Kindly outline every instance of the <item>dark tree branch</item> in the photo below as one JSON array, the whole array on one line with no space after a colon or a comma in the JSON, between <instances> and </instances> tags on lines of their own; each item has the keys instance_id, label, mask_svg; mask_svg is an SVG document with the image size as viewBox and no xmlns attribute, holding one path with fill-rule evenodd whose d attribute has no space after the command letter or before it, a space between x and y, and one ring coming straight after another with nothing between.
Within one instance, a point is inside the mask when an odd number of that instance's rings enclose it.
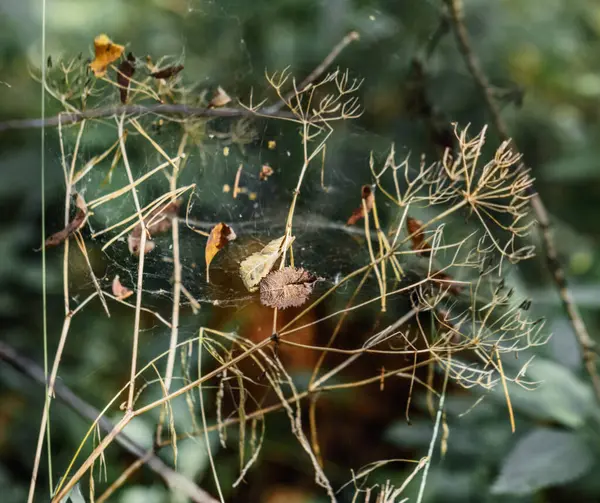
<instances>
[{"instance_id":1,"label":"dark tree branch","mask_svg":"<svg viewBox=\"0 0 600 503\"><path fill-rule=\"evenodd\" d=\"M597 371L595 345L588 332L585 324L582 319L569 289L565 273L559 260L548 212L539 194L531 187L531 204L538 221L545 247L547 265L557 287L564 308L570 320L576 337L581 349L585 365L592 382L596 397L600 402L600 378ZM502 141L512 141L489 82L472 48L467 30L464 23L462 0L444 0L447 4L457 44L474 81L483 96L494 126L499 136Z\"/></svg>"},{"instance_id":2,"label":"dark tree branch","mask_svg":"<svg viewBox=\"0 0 600 503\"><path fill-rule=\"evenodd\" d=\"M171 489L179 490L196 503L218 503L215 499L193 482L182 475L163 462L152 450L146 450L125 434L121 432L116 436L115 440L120 446L146 464L146 466L160 476ZM44 387L46 382L43 369L31 360L21 355L9 345L0 340L0 359L22 374L27 376ZM97 419L100 413L97 409L80 398L63 383L57 380L54 387L55 395L83 418L93 421ZM111 432L114 428L113 422L102 416L98 421L98 427L106 433Z\"/></svg>"}]
</instances>

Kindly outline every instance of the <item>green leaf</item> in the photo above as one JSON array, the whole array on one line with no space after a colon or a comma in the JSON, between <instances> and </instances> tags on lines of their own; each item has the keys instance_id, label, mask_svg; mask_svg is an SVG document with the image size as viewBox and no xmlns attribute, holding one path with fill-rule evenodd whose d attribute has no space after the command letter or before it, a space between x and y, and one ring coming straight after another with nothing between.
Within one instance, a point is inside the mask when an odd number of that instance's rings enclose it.
<instances>
[{"instance_id":1,"label":"green leaf","mask_svg":"<svg viewBox=\"0 0 600 503\"><path fill-rule=\"evenodd\" d=\"M61 501L61 503L86 503L81 491L79 483L77 483L67 494Z\"/></svg>"},{"instance_id":2,"label":"green leaf","mask_svg":"<svg viewBox=\"0 0 600 503\"><path fill-rule=\"evenodd\" d=\"M535 390L528 390L511 382L507 383L511 400L515 409L536 419L549 420L557 422L567 427L576 428L582 426L594 408L594 400L592 390L568 369L550 360L540 358L536 358L528 368L524 380L538 383ZM500 401L505 401L504 393L501 386L495 386L491 393L494 398Z\"/></svg>"},{"instance_id":3,"label":"green leaf","mask_svg":"<svg viewBox=\"0 0 600 503\"><path fill-rule=\"evenodd\" d=\"M561 485L579 478L592 468L594 459L593 455L583 439L573 432L547 428L536 428L521 439L505 459L500 473L491 490L495 494L506 494L523 495L532 493L544 487Z\"/></svg>"}]
</instances>

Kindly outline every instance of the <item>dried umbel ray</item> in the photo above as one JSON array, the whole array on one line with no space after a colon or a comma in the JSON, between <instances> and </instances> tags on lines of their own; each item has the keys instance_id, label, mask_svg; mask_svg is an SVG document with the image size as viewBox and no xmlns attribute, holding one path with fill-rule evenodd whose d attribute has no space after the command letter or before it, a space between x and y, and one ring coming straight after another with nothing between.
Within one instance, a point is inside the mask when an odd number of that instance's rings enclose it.
<instances>
[{"instance_id":1,"label":"dried umbel ray","mask_svg":"<svg viewBox=\"0 0 600 503\"><path fill-rule=\"evenodd\" d=\"M527 168L521 163L521 155L511 150L509 142L502 142L491 159L484 163L482 149L486 140L486 126L473 139L468 136L468 127L461 131L454 123L454 133L457 139L457 147L455 151L446 150L441 161L429 164L422 158L415 174L415 167L410 165L408 156L398 164L395 160L395 151L393 146L382 168L377 172L373 156L370 162L371 171L381 192L398 206L404 208L413 205L426 205L431 207L439 205L451 205L443 212L446 217L457 210L468 208L470 214L476 216L481 226L490 237L496 251L512 262L532 258L534 247L527 245L516 249L516 239L528 235L534 220L528 218L533 181ZM391 173L394 185L391 190L384 182L384 176Z\"/></svg>"}]
</instances>

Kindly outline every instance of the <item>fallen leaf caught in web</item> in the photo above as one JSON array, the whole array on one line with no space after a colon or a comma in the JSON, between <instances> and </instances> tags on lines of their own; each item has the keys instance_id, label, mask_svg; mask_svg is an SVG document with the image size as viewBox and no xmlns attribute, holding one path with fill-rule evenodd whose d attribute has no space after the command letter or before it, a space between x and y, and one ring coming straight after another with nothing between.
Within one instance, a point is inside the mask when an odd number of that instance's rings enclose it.
<instances>
[{"instance_id":1,"label":"fallen leaf caught in web","mask_svg":"<svg viewBox=\"0 0 600 503\"><path fill-rule=\"evenodd\" d=\"M246 288L251 292L256 291L260 282L271 270L275 263L286 249L291 245L295 238L282 236L282 237L271 241L260 251L251 255L240 263L240 275Z\"/></svg>"},{"instance_id":2,"label":"fallen leaf caught in web","mask_svg":"<svg viewBox=\"0 0 600 503\"><path fill-rule=\"evenodd\" d=\"M411 217L407 217L407 228L409 235L412 235L411 239L412 243L412 250L419 252L420 255L429 256L431 252L431 247L425 239L424 233L422 229L422 222Z\"/></svg>"},{"instance_id":3,"label":"fallen leaf caught in web","mask_svg":"<svg viewBox=\"0 0 600 503\"><path fill-rule=\"evenodd\" d=\"M53 234L46 239L42 248L38 249L53 247L62 243L83 226L87 218L87 207L83 197L79 194L77 194L75 204L77 211L74 217L64 229Z\"/></svg>"},{"instance_id":4,"label":"fallen leaf caught in web","mask_svg":"<svg viewBox=\"0 0 600 503\"><path fill-rule=\"evenodd\" d=\"M120 58L125 48L125 47L121 45L113 43L107 35L101 34L95 38L94 42L95 54L95 58L89 65L97 78L103 77L106 73L108 65Z\"/></svg>"},{"instance_id":5,"label":"fallen leaf caught in web","mask_svg":"<svg viewBox=\"0 0 600 503\"><path fill-rule=\"evenodd\" d=\"M367 185L363 185L361 189L361 197L365 200L367 212L369 212L372 210L374 203L374 195L372 191L371 186ZM363 205L362 205L354 211L351 216L347 221L347 225L353 225L360 219L364 218L364 214Z\"/></svg>"},{"instance_id":6,"label":"fallen leaf caught in web","mask_svg":"<svg viewBox=\"0 0 600 503\"><path fill-rule=\"evenodd\" d=\"M167 79L175 76L184 69L184 65L173 65L149 74L153 77L159 79Z\"/></svg>"},{"instance_id":7,"label":"fallen leaf caught in web","mask_svg":"<svg viewBox=\"0 0 600 503\"><path fill-rule=\"evenodd\" d=\"M123 286L120 281L119 276L120 275L116 275L112 283L112 292L115 297L119 300L123 300L129 297L133 294L133 291Z\"/></svg>"},{"instance_id":8,"label":"fallen leaf caught in web","mask_svg":"<svg viewBox=\"0 0 600 503\"><path fill-rule=\"evenodd\" d=\"M128 237L128 246L129 252L133 255L139 255L141 244L141 235L135 235L131 232ZM145 243L144 250L144 255L150 252L154 249L156 245L151 239L147 238Z\"/></svg>"},{"instance_id":9,"label":"fallen leaf caught in web","mask_svg":"<svg viewBox=\"0 0 600 503\"><path fill-rule=\"evenodd\" d=\"M215 256L227 243L236 239L236 235L232 228L223 223L219 223L211 229L205 250L206 276L207 284L209 281L209 266Z\"/></svg>"},{"instance_id":10,"label":"fallen leaf caught in web","mask_svg":"<svg viewBox=\"0 0 600 503\"><path fill-rule=\"evenodd\" d=\"M261 303L266 306L279 309L285 309L289 307L298 307L305 303L312 292L314 285L318 278L302 268L286 267L280 270L270 272L260 283L260 295Z\"/></svg>"},{"instance_id":11,"label":"fallen leaf caught in web","mask_svg":"<svg viewBox=\"0 0 600 503\"><path fill-rule=\"evenodd\" d=\"M117 82L119 86L120 96L121 103L125 104L127 100L130 82L130 80L133 75L135 71L135 58L132 53L128 53L127 58L123 61L121 63L118 68L117 78Z\"/></svg>"},{"instance_id":12,"label":"fallen leaf caught in web","mask_svg":"<svg viewBox=\"0 0 600 503\"><path fill-rule=\"evenodd\" d=\"M268 164L264 164L261 168L259 175L260 180L263 181L267 180L274 172L274 171Z\"/></svg>"},{"instance_id":13,"label":"fallen leaf caught in web","mask_svg":"<svg viewBox=\"0 0 600 503\"><path fill-rule=\"evenodd\" d=\"M181 203L180 199L163 204L159 206L150 212L144 219L145 226L149 235L146 240L144 255L155 249L155 244L151 239L152 236L166 232L172 228L172 218L177 216ZM139 223L132 229L128 237L128 247L131 254L138 255L140 251L142 227Z\"/></svg>"},{"instance_id":14,"label":"fallen leaf caught in web","mask_svg":"<svg viewBox=\"0 0 600 503\"><path fill-rule=\"evenodd\" d=\"M212 98L208 104L209 108L215 108L224 106L232 101L231 98L224 90L220 85Z\"/></svg>"}]
</instances>

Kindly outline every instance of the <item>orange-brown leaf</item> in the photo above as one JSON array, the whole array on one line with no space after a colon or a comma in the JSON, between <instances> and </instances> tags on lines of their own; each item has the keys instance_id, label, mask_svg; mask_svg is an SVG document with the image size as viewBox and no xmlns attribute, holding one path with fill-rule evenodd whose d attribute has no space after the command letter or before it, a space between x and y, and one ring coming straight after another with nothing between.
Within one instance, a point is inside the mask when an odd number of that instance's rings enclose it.
<instances>
[{"instance_id":1,"label":"orange-brown leaf","mask_svg":"<svg viewBox=\"0 0 600 503\"><path fill-rule=\"evenodd\" d=\"M374 195L370 185L364 185L361 189L361 196L365 203L367 211L369 213L372 209L374 204ZM363 206L361 203L361 206L354 210L351 216L347 221L347 225L353 225L359 220L365 217Z\"/></svg>"},{"instance_id":2,"label":"orange-brown leaf","mask_svg":"<svg viewBox=\"0 0 600 503\"><path fill-rule=\"evenodd\" d=\"M206 274L207 282L209 282L209 266L215 256L228 242L233 241L236 237L236 235L232 228L222 222L213 227L209 235L205 250Z\"/></svg>"},{"instance_id":3,"label":"orange-brown leaf","mask_svg":"<svg viewBox=\"0 0 600 503\"><path fill-rule=\"evenodd\" d=\"M407 219L407 229L410 236L411 234L412 249L420 254L425 256L429 256L431 252L431 247L425 239L423 230L422 229L422 222L409 216Z\"/></svg>"},{"instance_id":4,"label":"orange-brown leaf","mask_svg":"<svg viewBox=\"0 0 600 503\"><path fill-rule=\"evenodd\" d=\"M168 67L167 67L152 73L151 72L151 76L158 79L167 79L172 77L176 75L184 69L184 65L173 65Z\"/></svg>"},{"instance_id":5,"label":"orange-brown leaf","mask_svg":"<svg viewBox=\"0 0 600 503\"><path fill-rule=\"evenodd\" d=\"M123 286L120 281L119 276L120 275L116 275L112 283L112 292L115 297L119 300L123 300L129 297L133 294L133 291Z\"/></svg>"},{"instance_id":6,"label":"orange-brown leaf","mask_svg":"<svg viewBox=\"0 0 600 503\"><path fill-rule=\"evenodd\" d=\"M108 65L117 60L122 54L124 50L124 46L113 43L107 35L101 34L95 38L94 42L95 54L95 58L89 65L98 79L105 75Z\"/></svg>"},{"instance_id":7,"label":"orange-brown leaf","mask_svg":"<svg viewBox=\"0 0 600 503\"><path fill-rule=\"evenodd\" d=\"M279 270L270 272L260 283L260 298L263 305L279 309L283 309L300 306L306 302L318 278L302 268L286 267Z\"/></svg>"}]
</instances>

